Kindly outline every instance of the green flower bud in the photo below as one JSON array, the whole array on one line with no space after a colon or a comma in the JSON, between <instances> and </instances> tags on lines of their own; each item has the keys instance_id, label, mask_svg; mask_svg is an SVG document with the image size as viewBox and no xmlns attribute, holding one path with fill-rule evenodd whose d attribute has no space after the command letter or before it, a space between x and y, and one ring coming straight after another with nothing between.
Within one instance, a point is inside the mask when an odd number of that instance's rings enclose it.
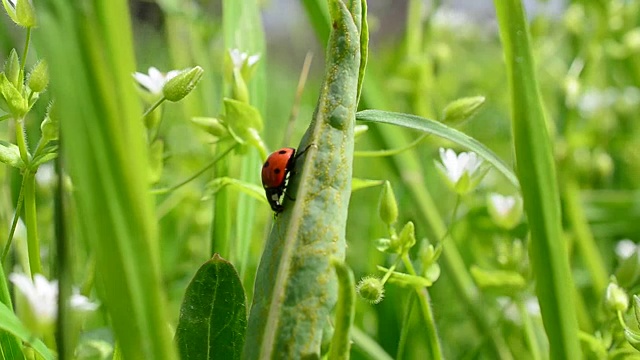
<instances>
[{"instance_id":1,"label":"green flower bud","mask_svg":"<svg viewBox=\"0 0 640 360\"><path fill-rule=\"evenodd\" d=\"M49 79L48 66L45 60L40 60L34 67L29 76L27 83L30 89L34 91L39 93L44 91L48 85Z\"/></svg>"},{"instance_id":2,"label":"green flower bud","mask_svg":"<svg viewBox=\"0 0 640 360\"><path fill-rule=\"evenodd\" d=\"M4 67L4 71L7 78L11 83L15 87L19 89L21 85L20 72L20 63L19 58L15 49L12 49L8 58L5 63Z\"/></svg>"},{"instance_id":3,"label":"green flower bud","mask_svg":"<svg viewBox=\"0 0 640 360\"><path fill-rule=\"evenodd\" d=\"M412 221L408 221L405 225L399 235L398 240L403 250L407 251L416 244L415 231L415 227Z\"/></svg>"},{"instance_id":4,"label":"green flower bud","mask_svg":"<svg viewBox=\"0 0 640 360\"><path fill-rule=\"evenodd\" d=\"M605 301L608 308L614 311L618 311L625 312L629 305L629 298L626 292L614 282L610 282L606 290Z\"/></svg>"},{"instance_id":5,"label":"green flower bud","mask_svg":"<svg viewBox=\"0 0 640 360\"><path fill-rule=\"evenodd\" d=\"M45 144L50 141L57 140L59 136L59 124L57 118L54 114L54 110L55 108L54 103L51 103L48 108L46 117L42 122L40 126L42 135L42 140Z\"/></svg>"},{"instance_id":6,"label":"green flower bud","mask_svg":"<svg viewBox=\"0 0 640 360\"><path fill-rule=\"evenodd\" d=\"M210 134L218 138L223 137L229 135L229 133L226 127L223 122L219 119L211 117L193 117L191 121Z\"/></svg>"},{"instance_id":7,"label":"green flower bud","mask_svg":"<svg viewBox=\"0 0 640 360\"><path fill-rule=\"evenodd\" d=\"M28 28L34 28L37 24L34 6L30 0L17 0L16 8L16 12L17 24L23 27Z\"/></svg>"},{"instance_id":8,"label":"green flower bud","mask_svg":"<svg viewBox=\"0 0 640 360\"><path fill-rule=\"evenodd\" d=\"M0 107L4 108L16 119L21 119L28 112L29 108L27 99L23 97L21 93L7 78L4 73L0 73L0 96L2 104Z\"/></svg>"},{"instance_id":9,"label":"green flower bud","mask_svg":"<svg viewBox=\"0 0 640 360\"><path fill-rule=\"evenodd\" d=\"M377 304L383 300L384 296L384 286L380 279L372 276L368 276L360 280L356 287L356 291L360 297L372 304Z\"/></svg>"},{"instance_id":10,"label":"green flower bud","mask_svg":"<svg viewBox=\"0 0 640 360\"><path fill-rule=\"evenodd\" d=\"M485 96L476 96L474 97L467 97L458 99L448 104L443 111L443 123L453 125L458 125L469 120L478 113L480 107L485 103Z\"/></svg>"},{"instance_id":11,"label":"green flower bud","mask_svg":"<svg viewBox=\"0 0 640 360\"><path fill-rule=\"evenodd\" d=\"M232 97L233 99L249 104L249 92L245 81L239 69L234 69L232 76L233 81L232 88Z\"/></svg>"},{"instance_id":12,"label":"green flower bud","mask_svg":"<svg viewBox=\"0 0 640 360\"><path fill-rule=\"evenodd\" d=\"M379 215L383 222L389 225L394 224L398 217L398 209L396 199L395 197L389 181L385 181L380 196L378 209L379 211Z\"/></svg>"},{"instance_id":13,"label":"green flower bud","mask_svg":"<svg viewBox=\"0 0 640 360\"><path fill-rule=\"evenodd\" d=\"M169 101L176 102L182 99L192 91L203 76L203 70L199 65L189 70L184 71L168 81L166 83L163 87L163 96Z\"/></svg>"}]
</instances>

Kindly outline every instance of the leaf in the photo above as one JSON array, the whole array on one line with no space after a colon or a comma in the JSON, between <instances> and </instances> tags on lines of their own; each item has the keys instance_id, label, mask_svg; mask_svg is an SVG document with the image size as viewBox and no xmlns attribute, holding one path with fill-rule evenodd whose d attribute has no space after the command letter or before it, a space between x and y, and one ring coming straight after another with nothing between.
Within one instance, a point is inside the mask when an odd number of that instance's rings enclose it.
<instances>
[{"instance_id":1,"label":"leaf","mask_svg":"<svg viewBox=\"0 0 640 360\"><path fill-rule=\"evenodd\" d=\"M432 134L451 141L470 150L475 152L481 157L494 166L496 170L503 174L515 188L519 189L519 183L517 177L507 164L506 164L493 152L481 143L467 135L455 129L449 127L440 122L424 118L414 115L376 110L366 110L356 113L356 120L391 124L417 130Z\"/></svg>"},{"instance_id":2,"label":"leaf","mask_svg":"<svg viewBox=\"0 0 640 360\"><path fill-rule=\"evenodd\" d=\"M19 149L17 145L1 140L0 141L0 162L1 162L19 169L24 169L25 165L20 156Z\"/></svg>"},{"instance_id":3,"label":"leaf","mask_svg":"<svg viewBox=\"0 0 640 360\"><path fill-rule=\"evenodd\" d=\"M24 355L22 351L22 346L16 337L9 332L0 330L0 359L6 359L17 360L24 359ZM7 284L5 273L3 267L0 265L0 303L4 304L10 312L12 308L11 299Z\"/></svg>"},{"instance_id":4,"label":"leaf","mask_svg":"<svg viewBox=\"0 0 640 360\"><path fill-rule=\"evenodd\" d=\"M179 321L176 332L175 339L182 360L217 359L240 359L245 338L245 332L247 323L245 294L239 277L233 265L215 254L213 258L204 263L197 272L187 288L181 308Z\"/></svg>"},{"instance_id":5,"label":"leaf","mask_svg":"<svg viewBox=\"0 0 640 360\"><path fill-rule=\"evenodd\" d=\"M267 205L268 205L265 195L264 189L257 185L250 183L248 183L238 179L227 177L220 177L222 178L217 178L211 181L207 184L204 200L205 200L213 196L223 188L227 186L230 186L262 202Z\"/></svg>"},{"instance_id":6,"label":"leaf","mask_svg":"<svg viewBox=\"0 0 640 360\"><path fill-rule=\"evenodd\" d=\"M549 343L549 358L554 359L582 359L578 335L578 324L576 314L576 305L573 300L575 284L572 280L566 245L564 238L558 186L551 141L547 128L547 122L534 69L534 61L529 42L530 37L522 3L518 0L495 0L495 5L506 66L506 70L511 96L511 111L513 138L519 179L521 183L523 200L531 234L529 248L529 253L533 272L536 279L536 291L540 305L544 327Z\"/></svg>"},{"instance_id":7,"label":"leaf","mask_svg":"<svg viewBox=\"0 0 640 360\"><path fill-rule=\"evenodd\" d=\"M54 360L55 358L53 353L41 340L36 338L22 323L10 309L4 304L0 302L0 329L4 330L14 335L22 341L28 344L40 355L46 360Z\"/></svg>"},{"instance_id":8,"label":"leaf","mask_svg":"<svg viewBox=\"0 0 640 360\"><path fill-rule=\"evenodd\" d=\"M256 280L243 358L249 359L319 358L322 339L328 324L329 315L337 300L337 287L336 276L330 263L332 257L344 260L346 248L345 234L348 203L350 197L358 81L361 63L360 52L361 0L331 0L329 6L333 26L327 51L326 73L315 114L298 148L309 148L303 156L297 159L296 172L290 178L287 190L296 201L284 199L284 211L276 218L260 262Z\"/></svg>"},{"instance_id":9,"label":"leaf","mask_svg":"<svg viewBox=\"0 0 640 360\"><path fill-rule=\"evenodd\" d=\"M334 326L335 330L332 339L328 358L334 360L349 359L351 344L350 334L354 319L355 313L355 300L356 296L354 275L350 268L340 260L333 262L334 267L338 278L339 286L339 293L338 302L336 306Z\"/></svg>"},{"instance_id":10,"label":"leaf","mask_svg":"<svg viewBox=\"0 0 640 360\"><path fill-rule=\"evenodd\" d=\"M352 178L351 189L352 193L358 190L379 186L383 185L385 182L385 180L376 180L366 179L356 178Z\"/></svg>"}]
</instances>

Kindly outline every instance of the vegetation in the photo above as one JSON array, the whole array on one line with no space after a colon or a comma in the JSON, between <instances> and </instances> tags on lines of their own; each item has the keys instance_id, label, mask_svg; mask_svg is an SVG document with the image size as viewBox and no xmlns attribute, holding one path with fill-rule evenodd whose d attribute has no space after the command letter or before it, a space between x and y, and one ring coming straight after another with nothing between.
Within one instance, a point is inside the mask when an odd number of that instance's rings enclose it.
<instances>
[{"instance_id":1,"label":"vegetation","mask_svg":"<svg viewBox=\"0 0 640 360\"><path fill-rule=\"evenodd\" d=\"M286 43L261 22L281 5L253 0L127 2L123 0L59 1L2 0L5 15L0 34L0 184L0 221L7 233L0 237L0 359L280 359L284 358L373 359L478 358L522 359L637 358L640 347L640 252L636 244L640 230L640 121L640 3L631 1L570 1L551 12L542 1L526 12L519 0L495 0L488 20L454 8L446 1L406 0L406 16L399 21L382 4L360 0L301 0L304 21L292 24ZM273 212L261 183L260 169L271 152L282 147L297 147L297 156L281 159L289 172L280 212Z\"/></svg>"}]
</instances>

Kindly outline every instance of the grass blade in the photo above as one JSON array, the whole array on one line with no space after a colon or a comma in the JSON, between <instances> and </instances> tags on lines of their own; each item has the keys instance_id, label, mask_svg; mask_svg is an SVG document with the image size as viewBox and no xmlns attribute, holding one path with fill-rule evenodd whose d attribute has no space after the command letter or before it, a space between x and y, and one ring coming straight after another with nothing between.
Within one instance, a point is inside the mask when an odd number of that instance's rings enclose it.
<instances>
[{"instance_id":1,"label":"grass blade","mask_svg":"<svg viewBox=\"0 0 640 360\"><path fill-rule=\"evenodd\" d=\"M356 119L360 121L366 121L391 124L421 131L432 134L451 141L476 153L494 166L498 171L504 175L515 188L519 188L518 179L511 169L494 153L483 144L463 133L455 129L448 127L440 122L428 119L414 115L399 113L376 110L366 110L356 113Z\"/></svg>"},{"instance_id":2,"label":"grass blade","mask_svg":"<svg viewBox=\"0 0 640 360\"><path fill-rule=\"evenodd\" d=\"M569 270L568 258L562 232L560 206L556 174L547 124L534 70L533 58L529 44L529 34L522 5L520 0L496 0L495 4L507 67L507 73L511 95L512 130L514 138L518 177L521 183L524 206L528 219L531 233L530 248L530 256L536 279L536 291L539 299L543 321L549 342L551 359L577 359L581 358L577 334L578 330L573 297L573 284Z\"/></svg>"},{"instance_id":3,"label":"grass blade","mask_svg":"<svg viewBox=\"0 0 640 360\"><path fill-rule=\"evenodd\" d=\"M157 232L147 180L147 157L140 106L131 75L135 70L128 8L126 1L97 0L93 2L70 2L60 1L41 3L39 17L41 26L36 43L50 63L52 92L56 100L56 113L60 117L61 135L65 145L64 158L74 185L74 197L78 210L78 220L81 231L97 255L97 271L101 298L109 312L115 334L124 358L139 359L175 359L175 352L168 330L159 267ZM119 22L112 19L128 19Z\"/></svg>"},{"instance_id":4,"label":"grass blade","mask_svg":"<svg viewBox=\"0 0 640 360\"><path fill-rule=\"evenodd\" d=\"M52 351L40 340L35 337L20 321L16 316L4 303L0 303L0 329L12 334L29 345L41 356L46 360L54 360L55 358ZM9 356L6 358L11 360L18 359L22 356L22 352L16 358ZM2 348L2 352L6 356L8 352L4 353L9 349Z\"/></svg>"}]
</instances>

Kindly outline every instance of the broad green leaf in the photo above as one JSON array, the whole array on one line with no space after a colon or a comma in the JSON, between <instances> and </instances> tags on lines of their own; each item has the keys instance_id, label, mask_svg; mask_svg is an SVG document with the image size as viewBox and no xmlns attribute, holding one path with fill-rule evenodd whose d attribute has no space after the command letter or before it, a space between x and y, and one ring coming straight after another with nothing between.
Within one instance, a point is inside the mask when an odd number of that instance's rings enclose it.
<instances>
[{"instance_id":1,"label":"broad green leaf","mask_svg":"<svg viewBox=\"0 0 640 360\"><path fill-rule=\"evenodd\" d=\"M7 141L0 140L0 162L1 162L19 169L24 169L25 165L21 158L18 146L14 144L6 142Z\"/></svg>"},{"instance_id":2,"label":"broad green leaf","mask_svg":"<svg viewBox=\"0 0 640 360\"><path fill-rule=\"evenodd\" d=\"M505 176L514 187L519 188L518 179L508 165L503 162L497 155L481 143L467 135L455 129L449 127L439 122L414 115L376 110L365 110L357 113L356 116L357 120L390 124L418 130L435 135L448 140L477 153L481 157L490 163L501 173Z\"/></svg>"},{"instance_id":3,"label":"broad green leaf","mask_svg":"<svg viewBox=\"0 0 640 360\"><path fill-rule=\"evenodd\" d=\"M240 359L247 325L245 296L241 281L233 265L216 254L212 258L202 265L193 278L187 288L181 308L179 321L176 332L175 339L182 360Z\"/></svg>"},{"instance_id":4,"label":"broad green leaf","mask_svg":"<svg viewBox=\"0 0 640 360\"><path fill-rule=\"evenodd\" d=\"M362 11L360 0L329 0L329 7L333 25L328 47L325 79L313 119L298 148L309 150L297 160L297 171L290 179L288 189L295 201L284 199L284 210L275 220L258 269L243 358L254 359L319 358L322 338L331 311L337 300L336 276L330 262L331 257L344 260L346 246L345 239L346 221L351 185L355 117L360 66Z\"/></svg>"},{"instance_id":5,"label":"broad green leaf","mask_svg":"<svg viewBox=\"0 0 640 360\"><path fill-rule=\"evenodd\" d=\"M547 129L547 123L534 68L534 62L529 42L529 31L521 0L495 0L495 5L503 48L507 75L511 97L511 109L512 127L518 175L520 181L524 204L531 234L529 251L533 272L536 279L536 291L540 304L542 317L549 344L549 355L551 359L582 359L578 336L578 327L574 297L575 284L572 280L567 252L562 229L559 193L551 142Z\"/></svg>"},{"instance_id":6,"label":"broad green leaf","mask_svg":"<svg viewBox=\"0 0 640 360\"><path fill-rule=\"evenodd\" d=\"M9 332L30 346L41 356L46 360L54 360L55 358L53 353L41 340L36 338L22 323L17 317L4 303L0 303L0 329ZM7 358L12 360L15 358Z\"/></svg>"}]
</instances>

